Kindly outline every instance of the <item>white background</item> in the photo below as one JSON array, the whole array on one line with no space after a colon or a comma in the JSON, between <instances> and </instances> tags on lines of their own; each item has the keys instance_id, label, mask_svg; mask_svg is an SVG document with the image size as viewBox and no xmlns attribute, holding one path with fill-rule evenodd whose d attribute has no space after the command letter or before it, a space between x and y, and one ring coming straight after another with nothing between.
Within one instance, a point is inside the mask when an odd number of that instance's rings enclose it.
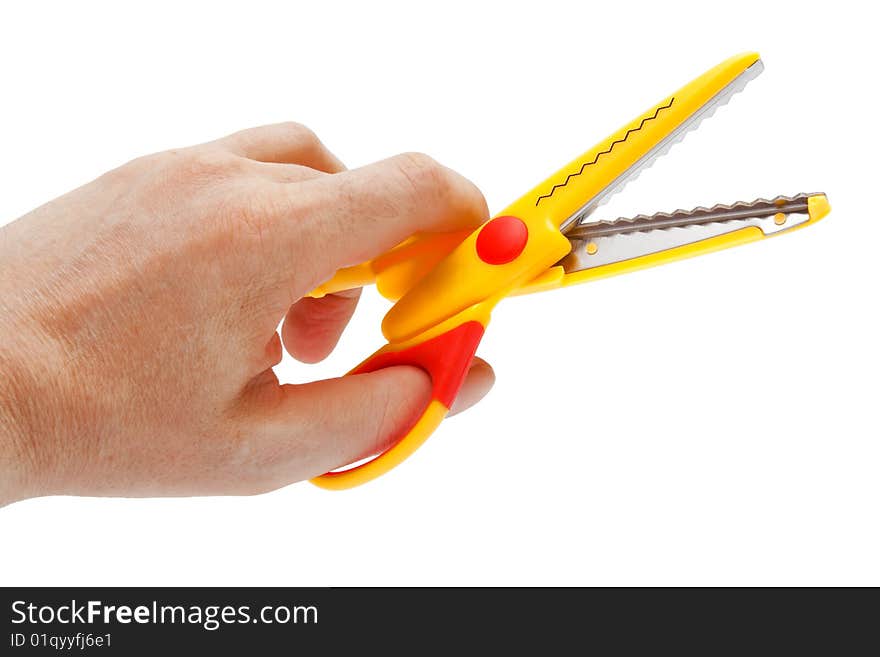
<instances>
[{"instance_id":1,"label":"white background","mask_svg":"<svg viewBox=\"0 0 880 657\"><path fill-rule=\"evenodd\" d=\"M173 3L6 3L0 11L0 222L5 222L139 154L212 139L243 127L290 119L307 123L352 167L406 150L423 150L477 182L495 212L558 167L717 62L742 50L759 49L767 69L747 89L599 212L606 217L808 191L827 191L834 212L813 228L738 249L566 290L510 300L500 306L479 353L496 365L498 384L483 404L445 424L414 458L380 481L346 493L328 493L303 483L260 497L147 500L58 498L31 500L0 510L0 584L210 585L505 584L615 585L658 584L880 584L877 278L878 274L876 22L859 3L542 2L529 5L466 3ZM333 357L309 367L285 360L278 372L285 381L337 376L379 346L384 301L371 291Z\"/></svg>"}]
</instances>

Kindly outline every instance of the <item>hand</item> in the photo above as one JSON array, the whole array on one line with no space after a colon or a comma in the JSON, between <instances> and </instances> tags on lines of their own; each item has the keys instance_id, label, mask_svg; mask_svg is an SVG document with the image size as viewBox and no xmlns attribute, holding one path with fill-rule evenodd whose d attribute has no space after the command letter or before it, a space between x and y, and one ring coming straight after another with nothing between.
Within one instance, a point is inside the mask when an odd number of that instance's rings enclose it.
<instances>
[{"instance_id":1,"label":"hand","mask_svg":"<svg viewBox=\"0 0 880 657\"><path fill-rule=\"evenodd\" d=\"M401 155L348 172L307 128L291 123L243 131L212 143L138 158L0 229L0 503L50 494L145 496L260 493L334 469L384 449L428 402L431 382L422 370L406 367L300 385L280 385L271 368L281 360L283 346L298 360L316 363L332 351L356 306L358 291L315 299L302 297L341 268L373 258L417 231L444 231L477 226L487 218L486 202L474 184L422 154ZM476 402L490 387L494 376L486 363L475 361L462 389L457 410ZM284 317L281 337L275 330Z\"/></svg>"}]
</instances>

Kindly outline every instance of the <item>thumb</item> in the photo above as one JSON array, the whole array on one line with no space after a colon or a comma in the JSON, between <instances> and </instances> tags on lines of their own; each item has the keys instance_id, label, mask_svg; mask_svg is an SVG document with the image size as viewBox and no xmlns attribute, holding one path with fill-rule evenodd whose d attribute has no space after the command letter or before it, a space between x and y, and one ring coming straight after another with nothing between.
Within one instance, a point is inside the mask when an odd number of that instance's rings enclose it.
<instances>
[{"instance_id":1,"label":"thumb","mask_svg":"<svg viewBox=\"0 0 880 657\"><path fill-rule=\"evenodd\" d=\"M373 372L301 384L285 384L275 388L277 395L270 404L260 404L255 418L258 423L255 460L260 464L266 489L317 476L385 451L408 431L428 405L431 397L431 381L427 373L415 367L395 366ZM463 383L459 398L464 402L454 410L460 410L475 403L487 393L494 379L488 364L476 358Z\"/></svg>"},{"instance_id":2,"label":"thumb","mask_svg":"<svg viewBox=\"0 0 880 657\"><path fill-rule=\"evenodd\" d=\"M431 394L430 376L418 368L401 365L366 374L352 375L309 383L278 385L273 376L247 396L243 432L247 437L247 461L259 472L260 490L270 490L304 479L312 478L384 450L409 428L429 402Z\"/></svg>"},{"instance_id":3,"label":"thumb","mask_svg":"<svg viewBox=\"0 0 880 657\"><path fill-rule=\"evenodd\" d=\"M399 366L368 373L318 381L288 389L286 404L294 422L303 422L297 429L315 465L309 473L309 478L380 453L388 448L412 426L429 403L431 395L431 380L427 373L415 367Z\"/></svg>"}]
</instances>

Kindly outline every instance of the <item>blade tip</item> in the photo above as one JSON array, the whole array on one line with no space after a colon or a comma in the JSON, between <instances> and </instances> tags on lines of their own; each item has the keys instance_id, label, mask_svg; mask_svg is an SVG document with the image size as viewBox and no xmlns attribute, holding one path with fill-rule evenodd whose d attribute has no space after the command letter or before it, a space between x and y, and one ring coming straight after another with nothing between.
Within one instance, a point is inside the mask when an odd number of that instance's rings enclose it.
<instances>
[{"instance_id":1,"label":"blade tip","mask_svg":"<svg viewBox=\"0 0 880 657\"><path fill-rule=\"evenodd\" d=\"M829 214L831 209L830 204L825 194L816 194L810 196L807 201L809 218L812 223L820 220Z\"/></svg>"}]
</instances>

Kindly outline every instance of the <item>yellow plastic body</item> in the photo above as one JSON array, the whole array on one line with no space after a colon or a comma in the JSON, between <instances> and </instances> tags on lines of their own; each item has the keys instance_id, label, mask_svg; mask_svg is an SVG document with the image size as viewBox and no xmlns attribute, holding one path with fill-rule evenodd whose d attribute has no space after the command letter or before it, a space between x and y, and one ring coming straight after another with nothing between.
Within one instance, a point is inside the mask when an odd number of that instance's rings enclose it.
<instances>
[{"instance_id":1,"label":"yellow plastic body","mask_svg":"<svg viewBox=\"0 0 880 657\"><path fill-rule=\"evenodd\" d=\"M332 490L341 490L358 486L387 472L398 465L415 452L436 429L448 413L448 408L438 400L432 399L422 414L408 432L390 448L367 463L345 470L327 473L311 480L317 486ZM398 343L388 343L369 358L386 351L397 351L404 350L443 334L452 329L470 321L476 321L485 328L488 324L493 303L482 303L469 307L412 339Z\"/></svg>"},{"instance_id":2,"label":"yellow plastic body","mask_svg":"<svg viewBox=\"0 0 880 657\"><path fill-rule=\"evenodd\" d=\"M382 324L383 333L390 343L402 342L424 333L469 307L479 304L493 306L514 288L530 280L551 266L570 251L570 242L558 231L558 226L545 218L521 217L528 229L528 240L522 253L510 263L495 265L483 262L477 254L476 246L479 230L475 231L404 295L387 313Z\"/></svg>"},{"instance_id":3,"label":"yellow plastic body","mask_svg":"<svg viewBox=\"0 0 880 657\"><path fill-rule=\"evenodd\" d=\"M333 278L311 292L309 296L318 297L375 283L381 294L391 300L399 299L469 235L472 231L459 231L444 233L426 233L414 235L388 252L371 261L337 271Z\"/></svg>"},{"instance_id":4,"label":"yellow plastic body","mask_svg":"<svg viewBox=\"0 0 880 657\"><path fill-rule=\"evenodd\" d=\"M385 317L382 328L388 343L382 350L400 350L416 345L473 319L487 327L492 308L507 295L551 289L639 269L760 239L764 235L759 228L750 227L725 235L646 256L570 274L556 265L572 247L559 230L560 225L591 201L742 72L759 60L757 53L746 53L732 58L710 70L660 102L548 178L495 216L512 215L520 218L528 227L528 242L514 261L498 265L484 263L477 254L476 243L479 231L446 237L416 236L369 263L339 271L333 279L314 292L315 296L376 281L382 294L397 301ZM352 470L326 474L312 481L323 488L340 489L359 485L395 467L416 450L441 422L448 409L434 400L406 436L370 463ZM827 201L822 195L810 199L810 224L828 213Z\"/></svg>"}]
</instances>

